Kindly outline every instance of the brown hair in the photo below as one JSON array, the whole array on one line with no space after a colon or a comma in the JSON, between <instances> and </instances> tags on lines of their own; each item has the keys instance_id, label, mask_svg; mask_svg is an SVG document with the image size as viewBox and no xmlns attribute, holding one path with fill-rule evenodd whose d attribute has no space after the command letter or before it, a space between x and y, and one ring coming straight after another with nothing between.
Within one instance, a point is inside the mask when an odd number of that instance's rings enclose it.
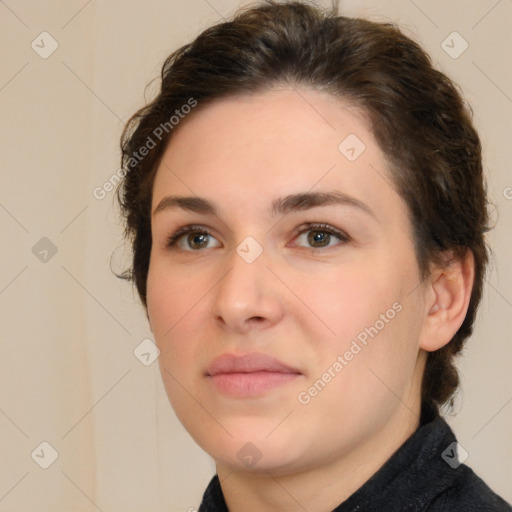
<instances>
[{"instance_id":1,"label":"brown hair","mask_svg":"<svg viewBox=\"0 0 512 512\"><path fill-rule=\"evenodd\" d=\"M171 54L163 64L160 91L154 100L135 114L128 122L121 138L122 166L126 175L118 190L118 198L126 224L125 234L132 244L134 265L121 276L135 282L142 303L146 307L146 285L152 241L150 213L153 183L159 159L172 134L173 124L169 118L187 110L182 107L193 102L203 105L212 100L232 95L258 93L280 84L296 84L323 91L352 102L368 115L376 139L388 160L395 187L408 205L413 226L416 254L422 279L428 277L431 263L442 263L442 251L452 250L456 258L462 257L468 248L474 253L475 279L466 318L450 343L437 351L429 353L422 386L422 402L436 408L450 399L460 382L452 357L460 351L466 338L471 334L476 313L481 297L488 252L484 237L488 223L487 202L482 167L480 141L458 89L448 77L433 67L425 51L393 25L337 15L337 4L329 12L301 2L281 4L268 0L257 6L243 9L230 20L208 28L193 41Z\"/></svg>"}]
</instances>

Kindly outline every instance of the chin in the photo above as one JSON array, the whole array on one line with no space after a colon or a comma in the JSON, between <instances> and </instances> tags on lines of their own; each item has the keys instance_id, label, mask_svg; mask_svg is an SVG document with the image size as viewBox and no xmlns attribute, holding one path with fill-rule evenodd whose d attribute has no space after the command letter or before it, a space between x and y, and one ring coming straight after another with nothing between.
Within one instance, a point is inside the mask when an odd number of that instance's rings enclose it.
<instances>
[{"instance_id":1,"label":"chin","mask_svg":"<svg viewBox=\"0 0 512 512\"><path fill-rule=\"evenodd\" d=\"M271 428L268 428L269 422L248 422L245 417L238 422L231 421L227 429L233 437L230 437L227 433L213 437L211 428L198 432L189 432L197 444L218 463L237 471L247 471L256 474L260 473L267 476L269 471L272 475L288 474L302 468L307 451L300 448L313 444L313 440L300 440L281 426L273 432L277 424L274 420Z\"/></svg>"}]
</instances>

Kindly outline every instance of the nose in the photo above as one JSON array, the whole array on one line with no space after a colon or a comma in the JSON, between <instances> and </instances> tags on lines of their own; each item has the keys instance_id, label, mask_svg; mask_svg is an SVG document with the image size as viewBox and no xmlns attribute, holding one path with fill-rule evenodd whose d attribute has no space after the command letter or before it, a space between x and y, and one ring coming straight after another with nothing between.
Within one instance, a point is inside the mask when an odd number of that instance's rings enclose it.
<instances>
[{"instance_id":1,"label":"nose","mask_svg":"<svg viewBox=\"0 0 512 512\"><path fill-rule=\"evenodd\" d=\"M233 252L226 265L226 273L215 289L213 312L218 323L225 329L230 329L239 333L245 333L252 329L264 329L278 323L284 315L283 292L276 277L267 267L266 259L263 254L256 260L251 263L246 262L238 253Z\"/></svg>"}]
</instances>

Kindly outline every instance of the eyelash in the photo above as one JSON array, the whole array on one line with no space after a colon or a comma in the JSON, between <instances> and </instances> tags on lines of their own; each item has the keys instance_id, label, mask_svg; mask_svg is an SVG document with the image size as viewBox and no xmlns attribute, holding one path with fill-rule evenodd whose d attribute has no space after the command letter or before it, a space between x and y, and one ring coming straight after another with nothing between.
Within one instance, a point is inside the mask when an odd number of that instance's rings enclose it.
<instances>
[{"instance_id":1,"label":"eyelash","mask_svg":"<svg viewBox=\"0 0 512 512\"><path fill-rule=\"evenodd\" d=\"M350 241L350 237L345 233L327 224L319 223L305 223L298 228L298 232L293 239L297 238L301 235L310 231L320 231L336 237L340 239L341 243L345 243ZM166 247L172 249L176 249L176 244L183 236L194 233L208 235L214 238L212 233L208 229L203 226L197 225L189 225L181 228L167 238ZM309 249L314 250L324 249L323 247L317 248L313 247L309 247ZM191 249L186 252L199 252L200 250L195 250Z\"/></svg>"}]
</instances>

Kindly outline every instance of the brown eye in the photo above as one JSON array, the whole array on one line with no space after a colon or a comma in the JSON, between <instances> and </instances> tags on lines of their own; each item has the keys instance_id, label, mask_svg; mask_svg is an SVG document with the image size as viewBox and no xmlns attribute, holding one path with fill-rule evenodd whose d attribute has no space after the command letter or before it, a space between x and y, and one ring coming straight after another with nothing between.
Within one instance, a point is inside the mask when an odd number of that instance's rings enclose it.
<instances>
[{"instance_id":1,"label":"brown eye","mask_svg":"<svg viewBox=\"0 0 512 512\"><path fill-rule=\"evenodd\" d=\"M195 233L193 234L189 234L186 238L187 243L190 248L195 249L202 249L208 245L208 239L209 235L205 233Z\"/></svg>"},{"instance_id":2,"label":"brown eye","mask_svg":"<svg viewBox=\"0 0 512 512\"><path fill-rule=\"evenodd\" d=\"M298 245L304 246L313 249L319 249L337 246L349 241L350 239L346 234L331 226L324 224L319 225L317 224L308 224L303 226L297 239L300 243Z\"/></svg>"},{"instance_id":3,"label":"brown eye","mask_svg":"<svg viewBox=\"0 0 512 512\"><path fill-rule=\"evenodd\" d=\"M199 251L206 248L217 247L220 245L212 235L202 227L198 226L185 226L169 237L166 246L172 249L177 248L186 251ZM210 245L213 241L217 242L217 245Z\"/></svg>"},{"instance_id":4,"label":"brown eye","mask_svg":"<svg viewBox=\"0 0 512 512\"><path fill-rule=\"evenodd\" d=\"M307 238L309 243L314 247L324 247L330 244L329 243L331 238L331 234L325 231L311 230L309 233Z\"/></svg>"}]
</instances>

